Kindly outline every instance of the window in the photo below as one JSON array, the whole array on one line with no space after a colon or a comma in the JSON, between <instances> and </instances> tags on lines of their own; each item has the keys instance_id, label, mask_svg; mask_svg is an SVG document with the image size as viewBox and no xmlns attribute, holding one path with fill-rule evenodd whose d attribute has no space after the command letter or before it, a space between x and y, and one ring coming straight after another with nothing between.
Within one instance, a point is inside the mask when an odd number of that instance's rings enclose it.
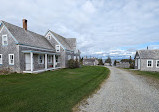
<instances>
[{"instance_id":1,"label":"window","mask_svg":"<svg viewBox=\"0 0 159 112\"><path fill-rule=\"evenodd\" d=\"M2 45L8 45L8 40L7 35L2 35Z\"/></svg>"},{"instance_id":2,"label":"window","mask_svg":"<svg viewBox=\"0 0 159 112\"><path fill-rule=\"evenodd\" d=\"M52 56L50 55L48 55L48 63L52 63Z\"/></svg>"},{"instance_id":3,"label":"window","mask_svg":"<svg viewBox=\"0 0 159 112\"><path fill-rule=\"evenodd\" d=\"M71 59L71 55L68 55L68 60L70 60Z\"/></svg>"},{"instance_id":4,"label":"window","mask_svg":"<svg viewBox=\"0 0 159 112\"><path fill-rule=\"evenodd\" d=\"M153 60L147 60L147 67L153 67Z\"/></svg>"},{"instance_id":5,"label":"window","mask_svg":"<svg viewBox=\"0 0 159 112\"><path fill-rule=\"evenodd\" d=\"M9 65L14 65L14 54L9 54Z\"/></svg>"},{"instance_id":6,"label":"window","mask_svg":"<svg viewBox=\"0 0 159 112\"><path fill-rule=\"evenodd\" d=\"M56 52L60 52L60 45L56 45Z\"/></svg>"},{"instance_id":7,"label":"window","mask_svg":"<svg viewBox=\"0 0 159 112\"><path fill-rule=\"evenodd\" d=\"M156 67L159 68L159 60L156 60Z\"/></svg>"},{"instance_id":8,"label":"window","mask_svg":"<svg viewBox=\"0 0 159 112\"><path fill-rule=\"evenodd\" d=\"M0 54L0 64L2 64L2 54Z\"/></svg>"},{"instance_id":9,"label":"window","mask_svg":"<svg viewBox=\"0 0 159 112\"><path fill-rule=\"evenodd\" d=\"M44 55L39 55L39 59L38 60L39 64L44 64Z\"/></svg>"},{"instance_id":10,"label":"window","mask_svg":"<svg viewBox=\"0 0 159 112\"><path fill-rule=\"evenodd\" d=\"M51 35L48 35L48 40L50 40L51 39Z\"/></svg>"}]
</instances>

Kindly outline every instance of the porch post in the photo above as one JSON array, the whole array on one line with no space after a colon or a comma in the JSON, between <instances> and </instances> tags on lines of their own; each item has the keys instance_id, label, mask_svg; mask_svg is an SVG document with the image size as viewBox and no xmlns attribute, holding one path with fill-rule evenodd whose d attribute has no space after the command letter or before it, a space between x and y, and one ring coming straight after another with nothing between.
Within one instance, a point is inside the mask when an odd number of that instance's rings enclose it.
<instances>
[{"instance_id":1,"label":"porch post","mask_svg":"<svg viewBox=\"0 0 159 112\"><path fill-rule=\"evenodd\" d=\"M47 69L47 54L45 54L45 69Z\"/></svg>"},{"instance_id":2,"label":"porch post","mask_svg":"<svg viewBox=\"0 0 159 112\"><path fill-rule=\"evenodd\" d=\"M33 72L33 52L30 52L31 62L31 72Z\"/></svg>"},{"instance_id":3,"label":"porch post","mask_svg":"<svg viewBox=\"0 0 159 112\"><path fill-rule=\"evenodd\" d=\"M56 62L55 55L53 55L54 59L53 66L54 64L54 70L55 68L55 64Z\"/></svg>"}]
</instances>

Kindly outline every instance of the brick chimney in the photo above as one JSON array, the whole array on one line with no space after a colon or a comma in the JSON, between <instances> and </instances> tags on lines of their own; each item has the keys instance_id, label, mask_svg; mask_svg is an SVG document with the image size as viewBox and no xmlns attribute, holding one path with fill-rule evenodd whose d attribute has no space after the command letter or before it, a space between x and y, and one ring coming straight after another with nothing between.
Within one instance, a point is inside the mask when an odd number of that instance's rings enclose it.
<instances>
[{"instance_id":1,"label":"brick chimney","mask_svg":"<svg viewBox=\"0 0 159 112\"><path fill-rule=\"evenodd\" d=\"M27 20L25 19L21 20L23 21L23 27L26 31L27 29Z\"/></svg>"}]
</instances>

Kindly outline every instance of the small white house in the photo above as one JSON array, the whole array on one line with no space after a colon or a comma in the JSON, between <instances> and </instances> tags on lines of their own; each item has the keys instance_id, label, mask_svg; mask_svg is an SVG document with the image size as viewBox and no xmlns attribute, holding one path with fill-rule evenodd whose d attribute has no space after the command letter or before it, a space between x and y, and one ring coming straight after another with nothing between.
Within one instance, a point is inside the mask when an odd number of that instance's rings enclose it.
<instances>
[{"instance_id":1,"label":"small white house","mask_svg":"<svg viewBox=\"0 0 159 112\"><path fill-rule=\"evenodd\" d=\"M135 59L135 69L138 69L142 71L159 71L159 50L138 50L137 52L136 50Z\"/></svg>"}]
</instances>

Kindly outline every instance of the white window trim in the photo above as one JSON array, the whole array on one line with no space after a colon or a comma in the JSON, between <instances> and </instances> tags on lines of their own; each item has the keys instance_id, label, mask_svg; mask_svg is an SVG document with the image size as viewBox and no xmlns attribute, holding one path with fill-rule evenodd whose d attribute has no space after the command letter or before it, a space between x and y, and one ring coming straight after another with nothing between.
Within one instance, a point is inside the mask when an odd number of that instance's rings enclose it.
<instances>
[{"instance_id":1,"label":"white window trim","mask_svg":"<svg viewBox=\"0 0 159 112\"><path fill-rule=\"evenodd\" d=\"M157 61L159 61L159 60L156 60L156 68L159 68L159 66L157 66Z\"/></svg>"},{"instance_id":2,"label":"white window trim","mask_svg":"<svg viewBox=\"0 0 159 112\"><path fill-rule=\"evenodd\" d=\"M48 63L52 63L52 55L48 55ZM49 57L51 57L50 61L49 62Z\"/></svg>"},{"instance_id":3,"label":"white window trim","mask_svg":"<svg viewBox=\"0 0 159 112\"><path fill-rule=\"evenodd\" d=\"M60 45L56 45L56 51L57 52L59 52L61 51L60 50ZM58 47L59 48L59 49L58 49L57 48ZM58 50L59 51L58 51L57 50Z\"/></svg>"},{"instance_id":4,"label":"white window trim","mask_svg":"<svg viewBox=\"0 0 159 112\"><path fill-rule=\"evenodd\" d=\"M3 64L3 59L2 54L0 54L1 58L0 57L1 63L0 64Z\"/></svg>"},{"instance_id":5,"label":"white window trim","mask_svg":"<svg viewBox=\"0 0 159 112\"><path fill-rule=\"evenodd\" d=\"M2 45L5 46L9 45L8 44L8 39L7 34L3 35L2 36ZM7 40L7 44L5 45L4 45L4 41L3 37L6 36Z\"/></svg>"},{"instance_id":6,"label":"white window trim","mask_svg":"<svg viewBox=\"0 0 159 112\"><path fill-rule=\"evenodd\" d=\"M44 64L44 55L38 55L38 64ZM40 56L42 56L42 63L40 63L39 59L40 61Z\"/></svg>"},{"instance_id":7,"label":"white window trim","mask_svg":"<svg viewBox=\"0 0 159 112\"><path fill-rule=\"evenodd\" d=\"M9 56L8 60L9 58L9 65L14 65L14 54L10 54L7 56ZM10 56L13 55L13 63L11 63L11 61Z\"/></svg>"},{"instance_id":8,"label":"white window trim","mask_svg":"<svg viewBox=\"0 0 159 112\"><path fill-rule=\"evenodd\" d=\"M153 67L153 61L154 60L147 60L147 67ZM148 61L151 61L152 63L151 64L152 66L148 66Z\"/></svg>"}]
</instances>

